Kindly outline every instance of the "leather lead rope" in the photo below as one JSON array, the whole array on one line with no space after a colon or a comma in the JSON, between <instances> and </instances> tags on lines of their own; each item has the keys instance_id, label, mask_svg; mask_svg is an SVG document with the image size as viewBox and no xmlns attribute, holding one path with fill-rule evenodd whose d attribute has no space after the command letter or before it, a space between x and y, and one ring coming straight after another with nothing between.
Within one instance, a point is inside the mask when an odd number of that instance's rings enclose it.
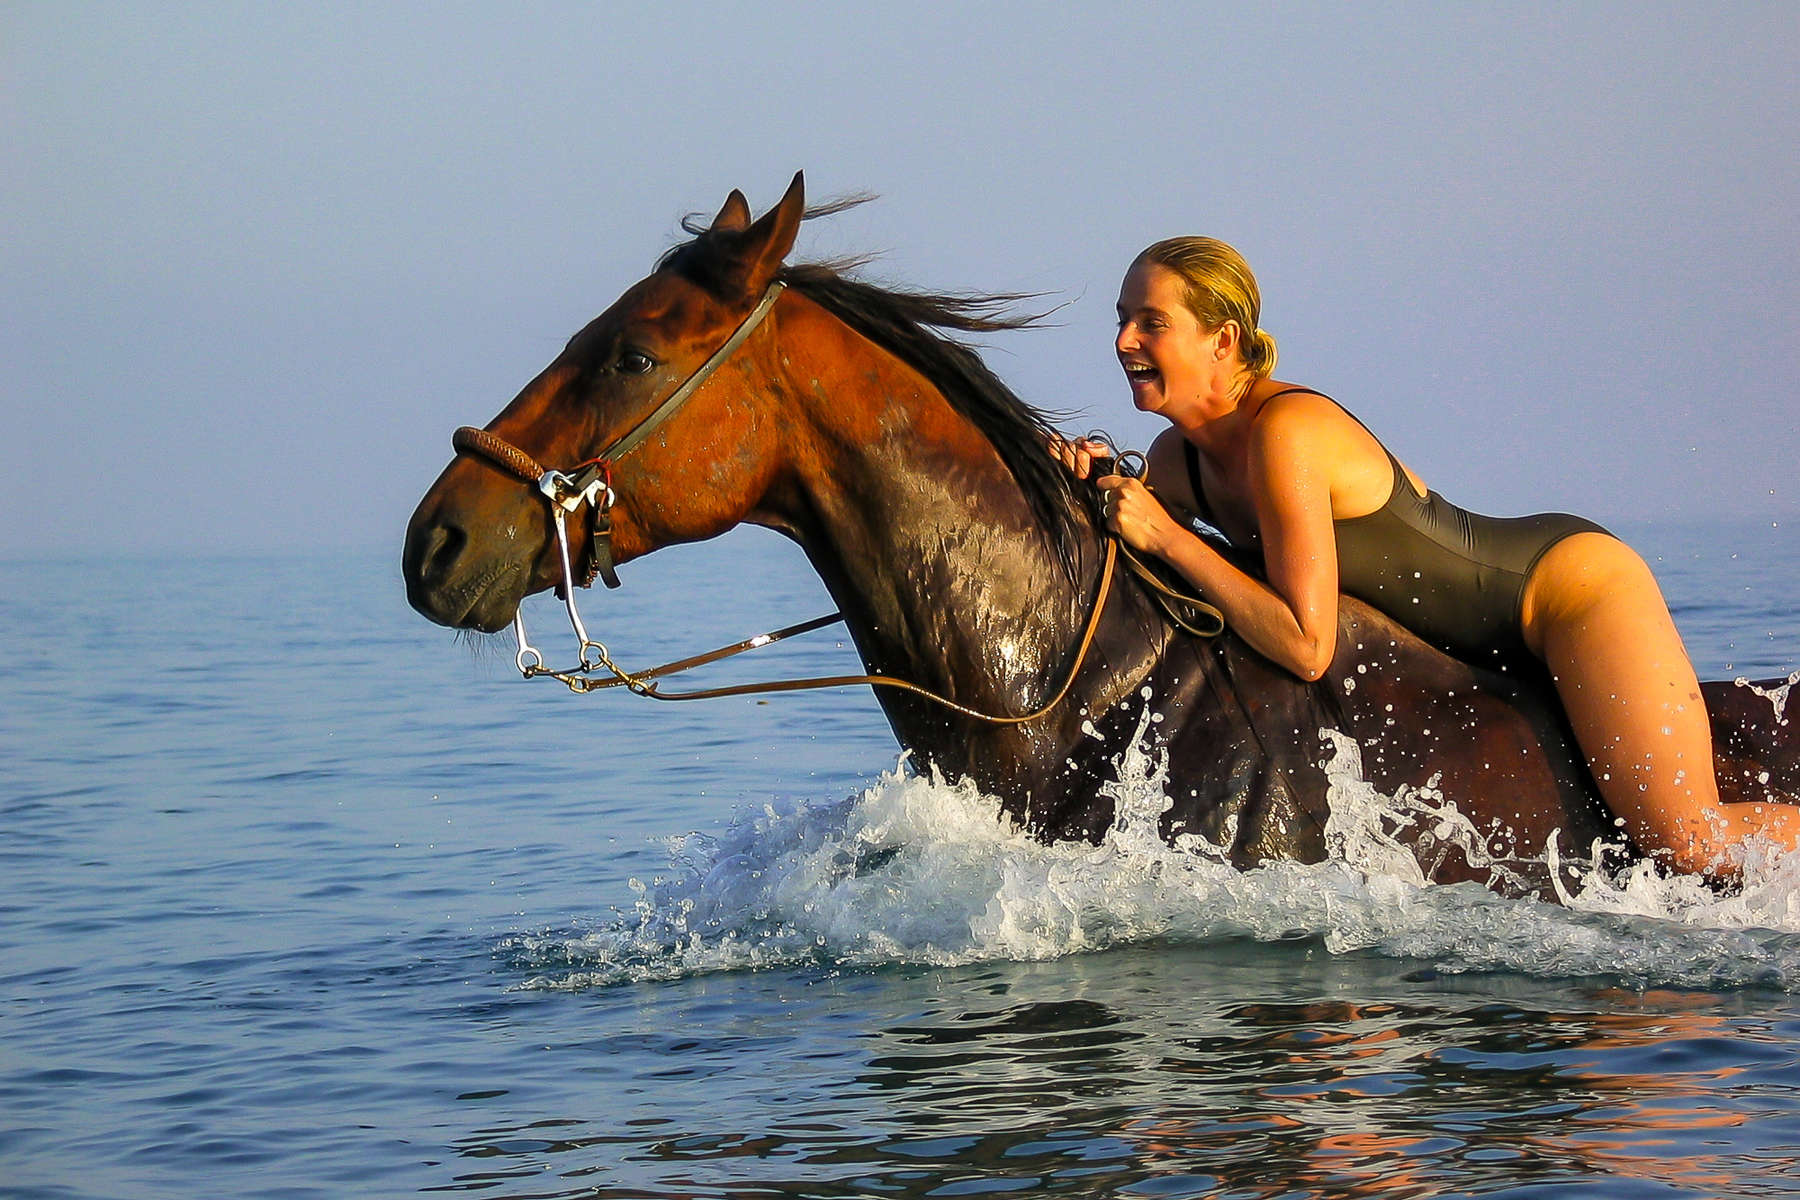
<instances>
[{"instance_id":1,"label":"leather lead rope","mask_svg":"<svg viewBox=\"0 0 1800 1200\"><path fill-rule=\"evenodd\" d=\"M1191 635L1206 638L1218 637L1227 628L1224 616L1218 608L1194 595L1182 591L1169 585L1128 546L1113 535L1111 540L1119 546L1127 567L1150 592L1151 596L1173 624Z\"/></svg>"},{"instance_id":2,"label":"leather lead rope","mask_svg":"<svg viewBox=\"0 0 1800 1200\"><path fill-rule=\"evenodd\" d=\"M686 701L860 685L888 687L911 693L970 718L992 724L1013 725L1028 723L1047 715L1066 697L1090 650L1111 591L1119 543L1109 537L1097 592L1072 664L1057 691L1033 711L1016 715L985 713L906 680L886 675L847 675L780 680L676 693L665 692L646 680L709 662L841 619L837 613L708 653L632 675L608 664L617 677L598 681L573 672L536 671L562 680L572 691L583 693L620 685L645 698L667 701Z\"/></svg>"}]
</instances>

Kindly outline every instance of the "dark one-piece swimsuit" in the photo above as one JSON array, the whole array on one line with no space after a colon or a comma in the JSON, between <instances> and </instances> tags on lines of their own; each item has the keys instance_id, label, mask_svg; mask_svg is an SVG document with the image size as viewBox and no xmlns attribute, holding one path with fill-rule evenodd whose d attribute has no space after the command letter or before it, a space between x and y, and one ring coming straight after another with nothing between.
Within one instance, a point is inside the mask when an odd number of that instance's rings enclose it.
<instances>
[{"instance_id":1,"label":"dark one-piece swimsuit","mask_svg":"<svg viewBox=\"0 0 1800 1200\"><path fill-rule=\"evenodd\" d=\"M1525 585L1534 566L1555 544L1579 532L1608 532L1596 523L1571 514L1549 513L1513 518L1497 518L1469 512L1430 492L1420 497L1397 459L1383 446L1392 466L1393 484L1387 503L1365 516L1334 520L1340 590L1370 604L1421 637L1464 659L1479 661L1525 654L1521 614ZM1183 440L1186 465L1202 519L1217 525L1204 495L1197 447ZM1290 388L1268 398L1296 393L1321 394L1305 388Z\"/></svg>"}]
</instances>

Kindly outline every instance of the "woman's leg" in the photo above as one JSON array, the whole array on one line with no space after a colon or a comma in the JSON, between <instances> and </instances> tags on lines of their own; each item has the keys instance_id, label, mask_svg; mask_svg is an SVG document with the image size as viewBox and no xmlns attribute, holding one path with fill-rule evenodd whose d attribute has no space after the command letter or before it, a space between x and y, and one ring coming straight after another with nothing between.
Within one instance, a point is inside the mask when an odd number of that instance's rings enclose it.
<instances>
[{"instance_id":1,"label":"woman's leg","mask_svg":"<svg viewBox=\"0 0 1800 1200\"><path fill-rule=\"evenodd\" d=\"M1754 804L1722 805L1715 777L1710 723L1695 674L1654 577L1641 558L1616 538L1596 533L1578 533L1558 543L1537 563L1527 587L1523 614L1527 645L1549 666L1560 697L1606 802L1640 846L1687 873L1711 869L1728 847L1759 831L1791 845L1798 822L1785 806Z\"/></svg>"}]
</instances>

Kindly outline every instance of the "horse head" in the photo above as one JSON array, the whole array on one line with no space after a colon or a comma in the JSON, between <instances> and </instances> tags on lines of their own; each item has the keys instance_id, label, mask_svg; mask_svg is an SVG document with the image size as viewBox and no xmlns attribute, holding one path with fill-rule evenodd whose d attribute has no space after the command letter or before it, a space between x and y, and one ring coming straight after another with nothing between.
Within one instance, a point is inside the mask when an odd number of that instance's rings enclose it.
<instances>
[{"instance_id":1,"label":"horse head","mask_svg":"<svg viewBox=\"0 0 1800 1200\"><path fill-rule=\"evenodd\" d=\"M443 625L489 632L505 627L526 595L565 583L551 500L531 477L541 470L575 473L578 464L601 481L585 498L589 520L610 521L610 538L576 552L623 562L669 544L705 539L748 519L782 472L781 441L753 403L772 372L767 362L769 335L752 327L773 304L775 276L794 242L804 211L803 179L797 174L781 202L754 222L744 195L734 190L708 228L674 253L571 339L561 354L479 433L459 431L456 456L420 502L407 528L402 564L409 600L420 613Z\"/></svg>"}]
</instances>

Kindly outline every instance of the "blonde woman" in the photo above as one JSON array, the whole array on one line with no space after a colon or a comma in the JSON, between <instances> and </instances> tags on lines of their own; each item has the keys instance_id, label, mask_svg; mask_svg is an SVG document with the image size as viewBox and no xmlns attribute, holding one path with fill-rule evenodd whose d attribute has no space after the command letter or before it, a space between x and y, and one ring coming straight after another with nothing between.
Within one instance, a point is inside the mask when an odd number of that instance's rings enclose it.
<instances>
[{"instance_id":1,"label":"blonde woman","mask_svg":"<svg viewBox=\"0 0 1800 1200\"><path fill-rule=\"evenodd\" d=\"M1639 845L1683 872L1731 872L1724 850L1758 831L1790 846L1800 832L1800 817L1781 805L1721 804L1714 775L1710 726L1695 675L1656 582L1642 558L1595 523L1562 513L1502 520L1468 513L1433 493L1354 417L1320 392L1274 380L1275 340L1259 327L1260 295L1249 266L1233 248L1212 238L1186 237L1157 242L1134 259L1120 290L1115 348L1137 407L1171 423L1148 451L1148 479L1172 503L1199 513L1239 547L1261 551L1266 580L1242 572L1176 519L1138 480L1115 475L1099 478L1111 527L1133 548L1164 558L1222 610L1235 631L1271 660L1306 681L1321 678L1336 651L1339 591L1361 598L1436 645L1473 662L1527 652L1546 664L1604 799ZM1069 469L1084 478L1101 445L1076 442L1054 448Z\"/></svg>"}]
</instances>

